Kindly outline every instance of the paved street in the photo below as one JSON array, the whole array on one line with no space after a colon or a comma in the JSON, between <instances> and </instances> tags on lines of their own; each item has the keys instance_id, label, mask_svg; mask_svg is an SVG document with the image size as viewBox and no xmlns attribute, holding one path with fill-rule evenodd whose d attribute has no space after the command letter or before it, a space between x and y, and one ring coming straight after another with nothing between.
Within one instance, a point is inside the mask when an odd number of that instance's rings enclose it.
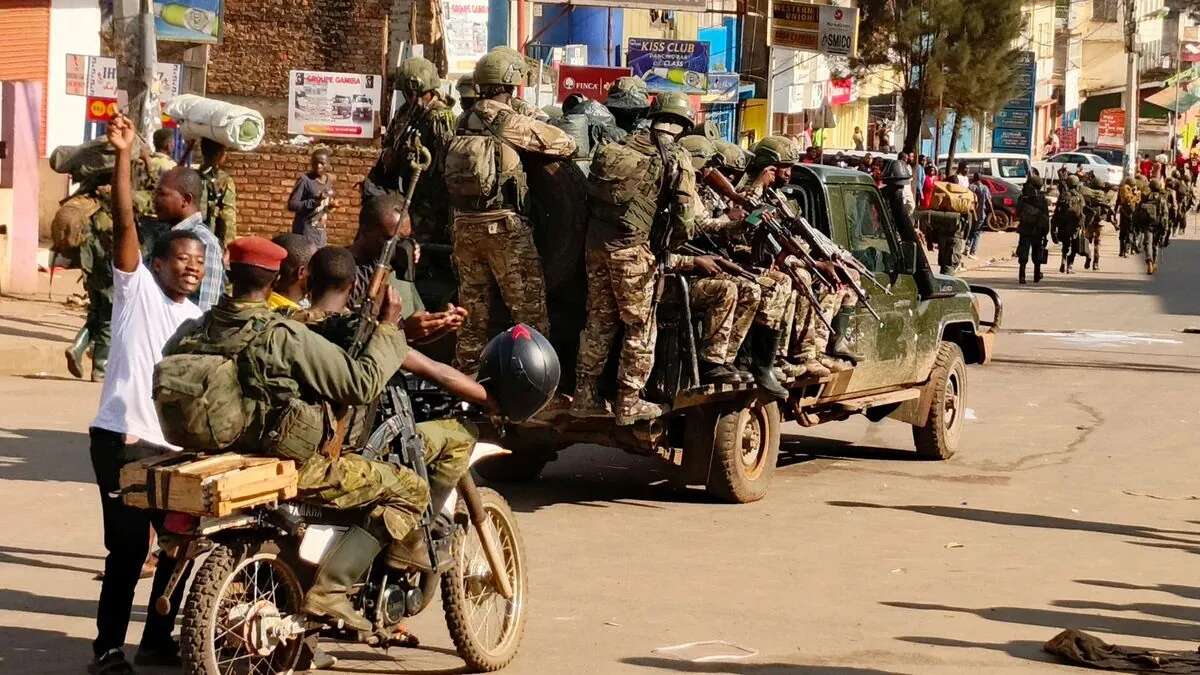
<instances>
[{"instance_id":1,"label":"paved street","mask_svg":"<svg viewBox=\"0 0 1200 675\"><path fill-rule=\"evenodd\" d=\"M1158 277L1148 278L1136 259L1117 259L1115 237L1107 237L1103 272L1049 277L1039 286L1016 286L1015 262L1001 262L968 275L1001 290L1007 308L996 363L970 369L968 422L959 456L943 464L913 461L909 429L899 423L856 420L805 430L789 426L775 483L765 501L743 506L720 505L667 487L663 465L596 446L571 448L533 484L503 488L518 512L531 567L530 622L513 673L976 673L1073 672L1048 660L1040 645L1064 627L1081 628L1118 643L1187 650L1200 641L1200 583L1197 579L1200 527L1195 447L1200 413L1200 336L1182 331L1200 324L1200 240L1191 235L1172 243ZM86 428L95 410L99 386L71 380L0 377L0 629L0 671L16 673L81 672L89 657L101 556L98 501L87 456ZM381 653L333 646L341 672L453 672L460 665L436 608L410 625L427 647ZM704 640L726 640L757 653L735 664L693 663L654 653L657 648ZM1007 256L1015 236L988 234L984 248Z\"/></svg>"}]
</instances>

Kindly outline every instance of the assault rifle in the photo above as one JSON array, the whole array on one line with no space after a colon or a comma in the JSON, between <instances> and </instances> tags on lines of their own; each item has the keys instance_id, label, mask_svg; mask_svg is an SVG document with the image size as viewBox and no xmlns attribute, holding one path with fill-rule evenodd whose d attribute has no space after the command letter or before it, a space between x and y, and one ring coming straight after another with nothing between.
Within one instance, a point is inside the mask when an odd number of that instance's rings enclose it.
<instances>
[{"instance_id":1,"label":"assault rifle","mask_svg":"<svg viewBox=\"0 0 1200 675\"><path fill-rule=\"evenodd\" d=\"M651 226L649 247L656 257L663 256L669 247L674 234L675 216L679 206L678 192L684 171L673 162L665 140L658 133L650 132L663 167L655 218Z\"/></svg>"},{"instance_id":2,"label":"assault rifle","mask_svg":"<svg viewBox=\"0 0 1200 675\"><path fill-rule=\"evenodd\" d=\"M708 256L713 257L714 261L727 273L751 282L758 283L756 275L718 253L713 253L691 243L685 243L677 247L677 250L685 254L695 256Z\"/></svg>"},{"instance_id":3,"label":"assault rifle","mask_svg":"<svg viewBox=\"0 0 1200 675\"><path fill-rule=\"evenodd\" d=\"M407 219L413 194L420 175L431 165L432 159L428 150L422 145L418 136L413 136L408 155L412 174L407 187L399 225L396 233L387 241L375 263L365 296L356 313L358 319L353 338L346 352L354 360L359 357L379 324L376 315L383 294L388 286L388 278L392 270L392 262L397 247L404 238L404 223ZM322 450L328 458L338 459L349 427L350 409L343 409L338 412L337 423L333 436L327 441Z\"/></svg>"}]
</instances>

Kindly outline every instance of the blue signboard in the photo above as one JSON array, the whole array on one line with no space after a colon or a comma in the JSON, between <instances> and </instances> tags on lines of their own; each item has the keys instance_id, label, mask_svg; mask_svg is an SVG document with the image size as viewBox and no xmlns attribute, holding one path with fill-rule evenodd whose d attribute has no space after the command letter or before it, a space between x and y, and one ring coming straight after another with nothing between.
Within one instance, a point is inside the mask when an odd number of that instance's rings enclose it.
<instances>
[{"instance_id":1,"label":"blue signboard","mask_svg":"<svg viewBox=\"0 0 1200 675\"><path fill-rule=\"evenodd\" d=\"M635 76L639 76L646 81L648 90L652 92L681 92L689 94L704 94L708 91L709 46L706 42L644 38L629 38L626 56L627 65Z\"/></svg>"},{"instance_id":2,"label":"blue signboard","mask_svg":"<svg viewBox=\"0 0 1200 675\"><path fill-rule=\"evenodd\" d=\"M1031 154L1033 146L1035 95L1037 77L1035 56L1032 51L1020 52L1014 71L1016 94L995 116L992 143L992 151Z\"/></svg>"},{"instance_id":3,"label":"blue signboard","mask_svg":"<svg viewBox=\"0 0 1200 675\"><path fill-rule=\"evenodd\" d=\"M219 42L223 29L223 0L154 0L153 5L157 40L196 43L215 44Z\"/></svg>"}]
</instances>

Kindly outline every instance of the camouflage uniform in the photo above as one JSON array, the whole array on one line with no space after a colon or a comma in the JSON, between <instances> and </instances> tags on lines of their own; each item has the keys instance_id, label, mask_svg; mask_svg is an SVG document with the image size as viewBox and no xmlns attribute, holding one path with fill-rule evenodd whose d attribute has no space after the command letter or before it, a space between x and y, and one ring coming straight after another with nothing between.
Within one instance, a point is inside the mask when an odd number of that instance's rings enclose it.
<instances>
[{"instance_id":1,"label":"camouflage uniform","mask_svg":"<svg viewBox=\"0 0 1200 675\"><path fill-rule=\"evenodd\" d=\"M396 113L389 124L382 143L383 149L377 161L364 181L362 189L364 202L384 194L403 194L412 172L407 155L408 148L403 147L405 133L412 119L416 117L416 132L422 144L431 154L432 164L422 173L414 192L413 202L409 210L414 236L421 243L449 243L450 208L445 196L442 174L442 161L447 145L454 134L456 119L452 109L440 100L433 100L427 109L406 102Z\"/></svg>"},{"instance_id":2,"label":"camouflage uniform","mask_svg":"<svg viewBox=\"0 0 1200 675\"><path fill-rule=\"evenodd\" d=\"M607 362L610 349L620 322L624 331L617 377L619 397L627 403L636 402L651 372L656 331L653 306L657 264L649 242L660 182L664 169L649 131L631 134L623 143L605 145L598 151L589 180L590 201L586 263L588 279L587 322L580 336L576 401L586 400L594 405L595 385ZM670 161L680 173L676 194L670 197L678 201L678 208L672 210L675 232L691 232L698 202L694 170L687 152L675 144L669 147ZM628 191L627 186L607 184L597 171L613 160L632 161L636 156L638 164L627 173L641 177L641 188L655 194L639 194L628 199L614 195L613 190Z\"/></svg>"},{"instance_id":3,"label":"camouflage uniform","mask_svg":"<svg viewBox=\"0 0 1200 675\"><path fill-rule=\"evenodd\" d=\"M454 208L452 233L454 262L459 276L460 304L470 312L457 336L457 362L459 369L469 373L477 371L479 356L489 337L488 330L492 315L490 303L493 284L499 286L500 294L514 321L529 324L544 334L549 334L544 275L529 223L520 213L523 185L515 186L517 195L505 194L501 207L485 210L474 210L458 206ZM501 157L515 155L514 150L552 157L569 158L575 151L575 141L560 129L516 113L509 105L493 99L479 100L459 124L459 133L480 133L473 127L480 125L498 136ZM501 192L507 192L510 187L501 185ZM517 156L517 172L521 172Z\"/></svg>"},{"instance_id":4,"label":"camouflage uniform","mask_svg":"<svg viewBox=\"0 0 1200 675\"><path fill-rule=\"evenodd\" d=\"M1133 235L1133 213L1141 198L1140 192L1132 179L1126 178L1119 187L1117 207L1118 211L1119 257L1126 257L1130 249L1137 250L1137 245Z\"/></svg>"},{"instance_id":5,"label":"camouflage uniform","mask_svg":"<svg viewBox=\"0 0 1200 675\"><path fill-rule=\"evenodd\" d=\"M1085 269L1091 267L1098 270L1103 224L1103 218L1107 209L1111 207L1108 191L1087 187L1082 187L1087 207L1085 214L1085 223L1083 228L1085 263Z\"/></svg>"},{"instance_id":6,"label":"camouflage uniform","mask_svg":"<svg viewBox=\"0 0 1200 675\"><path fill-rule=\"evenodd\" d=\"M103 378L110 348L111 336L111 321L114 283L112 262L113 222L109 197L100 197L101 207L92 217L83 242L80 247L80 265L89 302L84 328L87 332L92 343L93 381Z\"/></svg>"},{"instance_id":7,"label":"camouflage uniform","mask_svg":"<svg viewBox=\"0 0 1200 675\"><path fill-rule=\"evenodd\" d=\"M548 121L548 115L539 108L525 100L515 96L509 100L509 105L517 114L537 120L544 121Z\"/></svg>"},{"instance_id":8,"label":"camouflage uniform","mask_svg":"<svg viewBox=\"0 0 1200 675\"><path fill-rule=\"evenodd\" d=\"M237 238L237 221L236 188L232 178L226 171L209 166L200 168L203 185L202 197L200 201L201 212L207 227L214 233L224 246Z\"/></svg>"},{"instance_id":9,"label":"camouflage uniform","mask_svg":"<svg viewBox=\"0 0 1200 675\"><path fill-rule=\"evenodd\" d=\"M143 189L153 192L157 187L162 175L169 171L178 165L171 156L167 154L159 152L155 152L149 156L149 161L141 167L144 173L140 182Z\"/></svg>"}]
</instances>

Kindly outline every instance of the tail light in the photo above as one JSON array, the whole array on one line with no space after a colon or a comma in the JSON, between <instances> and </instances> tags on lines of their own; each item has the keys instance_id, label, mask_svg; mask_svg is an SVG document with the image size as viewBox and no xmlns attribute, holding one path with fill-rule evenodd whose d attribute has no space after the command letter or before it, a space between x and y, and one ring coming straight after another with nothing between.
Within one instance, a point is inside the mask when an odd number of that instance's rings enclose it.
<instances>
[{"instance_id":1,"label":"tail light","mask_svg":"<svg viewBox=\"0 0 1200 675\"><path fill-rule=\"evenodd\" d=\"M195 528L198 523L198 518L189 514L174 512L168 512L165 517L164 524L164 528L169 532L182 535L191 533Z\"/></svg>"},{"instance_id":2,"label":"tail light","mask_svg":"<svg viewBox=\"0 0 1200 675\"><path fill-rule=\"evenodd\" d=\"M1012 198L1008 197L1004 197L1003 200L1003 204L1006 206L1012 206L1014 205L1014 201Z\"/></svg>"}]
</instances>

